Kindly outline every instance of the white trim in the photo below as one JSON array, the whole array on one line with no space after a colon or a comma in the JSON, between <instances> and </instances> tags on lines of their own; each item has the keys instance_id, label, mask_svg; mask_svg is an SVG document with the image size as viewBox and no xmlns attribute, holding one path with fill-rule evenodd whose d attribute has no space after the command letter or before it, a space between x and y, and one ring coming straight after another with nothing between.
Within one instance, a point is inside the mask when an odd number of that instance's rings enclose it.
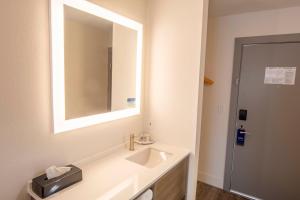
<instances>
[{"instance_id":1,"label":"white trim","mask_svg":"<svg viewBox=\"0 0 300 200\"><path fill-rule=\"evenodd\" d=\"M262 200L264 199L257 198L253 196L249 195L239 192L238 192L234 190L230 190L230 192L238 195L246 198L252 200Z\"/></svg>"},{"instance_id":2,"label":"white trim","mask_svg":"<svg viewBox=\"0 0 300 200\"><path fill-rule=\"evenodd\" d=\"M52 81L53 125L55 134L96 124L110 121L132 116L140 114L141 98L142 60L143 38L143 25L137 22L108 10L85 0L51 0L51 18L51 41L52 73ZM137 31L137 49L136 72L136 107L128 109L84 117L68 120L65 119L65 91L64 68L64 5L66 5L105 19Z\"/></svg>"}]
</instances>

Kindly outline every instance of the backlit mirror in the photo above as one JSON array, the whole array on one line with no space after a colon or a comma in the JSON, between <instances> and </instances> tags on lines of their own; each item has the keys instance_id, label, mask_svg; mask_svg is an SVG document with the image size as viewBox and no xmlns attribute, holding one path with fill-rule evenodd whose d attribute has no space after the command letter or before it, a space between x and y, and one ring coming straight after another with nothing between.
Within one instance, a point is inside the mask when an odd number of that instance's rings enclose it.
<instances>
[{"instance_id":1,"label":"backlit mirror","mask_svg":"<svg viewBox=\"0 0 300 200\"><path fill-rule=\"evenodd\" d=\"M99 123L113 120L135 115L140 113L141 78L142 34L142 25L134 21L84 0L51 0L51 7L52 49L52 69L54 132L58 133Z\"/></svg>"}]
</instances>

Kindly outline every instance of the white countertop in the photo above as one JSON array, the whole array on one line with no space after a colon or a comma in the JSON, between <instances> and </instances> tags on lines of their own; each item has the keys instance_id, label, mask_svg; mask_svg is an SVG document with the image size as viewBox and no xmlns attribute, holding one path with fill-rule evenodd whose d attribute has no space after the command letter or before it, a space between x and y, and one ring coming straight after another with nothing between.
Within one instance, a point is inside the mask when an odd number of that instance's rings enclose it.
<instances>
[{"instance_id":1,"label":"white countertop","mask_svg":"<svg viewBox=\"0 0 300 200\"><path fill-rule=\"evenodd\" d=\"M92 157L82 162L74 164L82 169L83 179L82 181L67 188L43 200L49 200L127 200L136 198L141 193L154 184L159 178L165 174L177 164L189 155L189 151L186 149L156 143L151 145L135 145L136 151L130 151L124 147L120 148L105 156L100 158ZM147 168L127 160L126 158L149 147L155 148L173 154L170 158L154 168ZM31 188L31 183L29 183L27 189L30 196L37 200L42 200L42 199L33 192Z\"/></svg>"}]
</instances>

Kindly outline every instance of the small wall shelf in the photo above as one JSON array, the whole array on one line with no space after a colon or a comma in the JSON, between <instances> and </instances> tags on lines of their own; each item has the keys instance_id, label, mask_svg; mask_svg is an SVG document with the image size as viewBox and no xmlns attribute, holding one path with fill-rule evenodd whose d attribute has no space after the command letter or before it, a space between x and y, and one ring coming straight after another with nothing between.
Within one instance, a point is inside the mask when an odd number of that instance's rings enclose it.
<instances>
[{"instance_id":1,"label":"small wall shelf","mask_svg":"<svg viewBox=\"0 0 300 200\"><path fill-rule=\"evenodd\" d=\"M204 84L206 85L210 85L214 84L214 81L209 78L205 76L204 79Z\"/></svg>"}]
</instances>

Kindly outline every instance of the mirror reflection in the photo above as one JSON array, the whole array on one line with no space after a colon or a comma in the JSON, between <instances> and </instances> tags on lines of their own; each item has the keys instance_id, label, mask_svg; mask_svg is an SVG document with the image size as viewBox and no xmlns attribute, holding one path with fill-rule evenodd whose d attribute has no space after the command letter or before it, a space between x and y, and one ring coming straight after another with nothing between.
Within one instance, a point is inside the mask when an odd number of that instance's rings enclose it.
<instances>
[{"instance_id":1,"label":"mirror reflection","mask_svg":"<svg viewBox=\"0 0 300 200\"><path fill-rule=\"evenodd\" d=\"M136 69L137 35L136 31L120 25L64 5L64 34L65 80L65 113L66 119L71 119L125 109L135 107L136 89Z\"/></svg>"}]
</instances>

